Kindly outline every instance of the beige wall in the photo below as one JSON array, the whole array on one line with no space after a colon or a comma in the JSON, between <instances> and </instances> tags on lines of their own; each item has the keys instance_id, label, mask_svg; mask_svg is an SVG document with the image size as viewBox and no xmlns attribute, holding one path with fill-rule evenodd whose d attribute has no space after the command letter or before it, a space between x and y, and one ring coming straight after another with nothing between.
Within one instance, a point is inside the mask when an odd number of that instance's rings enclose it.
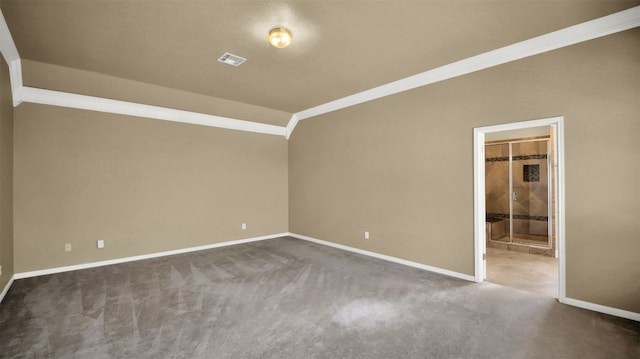
<instances>
[{"instance_id":1,"label":"beige wall","mask_svg":"<svg viewBox=\"0 0 640 359\"><path fill-rule=\"evenodd\" d=\"M4 289L14 272L13 243L13 106L9 76L8 66L4 60L0 59L0 265L2 265L2 275L0 275L0 292Z\"/></svg>"},{"instance_id":2,"label":"beige wall","mask_svg":"<svg viewBox=\"0 0 640 359\"><path fill-rule=\"evenodd\" d=\"M567 297L632 311L640 312L640 163L640 107L637 102L640 91L640 29L634 29L371 102L300 122L289 142L289 227L292 232L472 275L474 270L473 253L473 127L557 116L565 116ZM371 240L363 240L363 231L371 231Z\"/></svg>"},{"instance_id":3,"label":"beige wall","mask_svg":"<svg viewBox=\"0 0 640 359\"><path fill-rule=\"evenodd\" d=\"M15 256L16 272L22 272L144 254L284 232L288 231L287 190L287 141L282 137L87 111L24 103L15 109L15 203ZM96 249L96 240L105 240L105 249ZM73 251L64 252L64 243L71 243ZM240 230L243 222L248 224L248 230Z\"/></svg>"}]
</instances>

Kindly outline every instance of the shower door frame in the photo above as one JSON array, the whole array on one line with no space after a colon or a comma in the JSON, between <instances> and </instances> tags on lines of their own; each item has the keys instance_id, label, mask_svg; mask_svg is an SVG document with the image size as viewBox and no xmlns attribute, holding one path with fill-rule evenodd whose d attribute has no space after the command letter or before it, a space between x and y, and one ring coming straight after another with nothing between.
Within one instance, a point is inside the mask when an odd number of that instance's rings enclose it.
<instances>
[{"instance_id":1,"label":"shower door frame","mask_svg":"<svg viewBox=\"0 0 640 359\"><path fill-rule=\"evenodd\" d=\"M566 303L565 230L565 194L564 171L565 166L564 159L564 117L556 117L474 128L473 144L474 152L474 257L475 281L479 283L485 280L486 274L486 242L485 171L485 134L489 133L531 128L535 127L550 126L554 128L554 137L552 142L555 147L552 152L555 157L555 181L555 219L556 246L558 253L558 300Z\"/></svg>"},{"instance_id":2,"label":"shower door frame","mask_svg":"<svg viewBox=\"0 0 640 359\"><path fill-rule=\"evenodd\" d=\"M509 197L509 239L507 242L488 238L489 241L497 243L508 243L512 245L516 245L530 247L535 247L549 249L553 247L553 229L555 224L553 220L553 205L552 196L553 192L552 183L553 185L552 176L553 171L551 167L553 162L550 157L554 153L551 149L551 138L537 138L533 139L519 139L492 142L488 144L485 143L485 146L499 145L509 145L508 163L509 183L508 187ZM516 242L514 234L514 198L515 194L513 186L513 144L517 143L532 142L538 142L541 141L546 142L546 160L547 174L546 178L547 184L547 243L543 244Z\"/></svg>"}]
</instances>

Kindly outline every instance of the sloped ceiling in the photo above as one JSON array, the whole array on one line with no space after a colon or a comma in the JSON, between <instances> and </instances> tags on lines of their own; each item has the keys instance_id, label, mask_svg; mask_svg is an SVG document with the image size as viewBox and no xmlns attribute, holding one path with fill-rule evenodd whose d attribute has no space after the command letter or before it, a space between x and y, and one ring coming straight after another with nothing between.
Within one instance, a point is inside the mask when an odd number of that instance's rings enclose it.
<instances>
[{"instance_id":1,"label":"sloped ceiling","mask_svg":"<svg viewBox=\"0 0 640 359\"><path fill-rule=\"evenodd\" d=\"M294 113L383 84L491 50L636 6L640 1L526 1L516 0L494 1L282 1L97 1L1 0L0 5L20 55L24 59L112 76L223 99ZM275 26L286 26L294 33L294 43L286 49L271 48L266 41L267 30ZM236 68L215 61L226 51L248 58L246 63Z\"/></svg>"}]
</instances>

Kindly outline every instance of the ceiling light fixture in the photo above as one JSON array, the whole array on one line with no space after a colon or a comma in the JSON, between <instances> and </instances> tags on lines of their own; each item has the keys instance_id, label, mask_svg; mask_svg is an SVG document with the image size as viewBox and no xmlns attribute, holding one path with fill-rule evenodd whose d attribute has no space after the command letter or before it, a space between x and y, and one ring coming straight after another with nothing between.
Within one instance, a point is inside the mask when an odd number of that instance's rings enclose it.
<instances>
[{"instance_id":1,"label":"ceiling light fixture","mask_svg":"<svg viewBox=\"0 0 640 359\"><path fill-rule=\"evenodd\" d=\"M268 40L270 44L274 47L278 48L282 48L286 47L291 43L292 39L292 34L288 29L280 27L269 30Z\"/></svg>"}]
</instances>

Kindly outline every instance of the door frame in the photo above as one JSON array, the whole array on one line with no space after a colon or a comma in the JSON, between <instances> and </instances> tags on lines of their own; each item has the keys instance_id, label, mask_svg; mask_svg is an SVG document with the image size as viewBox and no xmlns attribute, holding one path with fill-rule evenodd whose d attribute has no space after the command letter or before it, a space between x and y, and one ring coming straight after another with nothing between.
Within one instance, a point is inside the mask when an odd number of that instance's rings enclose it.
<instances>
[{"instance_id":1,"label":"door frame","mask_svg":"<svg viewBox=\"0 0 640 359\"><path fill-rule=\"evenodd\" d=\"M485 155L484 150L485 134L489 133L546 126L551 126L555 129L554 134L556 172L556 181L555 185L556 197L555 211L556 215L555 227L558 256L558 300L563 301L566 297L566 291L565 280L566 276L565 263L565 195L564 172L564 116L540 119L474 128L474 244L475 282L483 282L486 275L486 234L485 227L486 219L485 196Z\"/></svg>"}]
</instances>

